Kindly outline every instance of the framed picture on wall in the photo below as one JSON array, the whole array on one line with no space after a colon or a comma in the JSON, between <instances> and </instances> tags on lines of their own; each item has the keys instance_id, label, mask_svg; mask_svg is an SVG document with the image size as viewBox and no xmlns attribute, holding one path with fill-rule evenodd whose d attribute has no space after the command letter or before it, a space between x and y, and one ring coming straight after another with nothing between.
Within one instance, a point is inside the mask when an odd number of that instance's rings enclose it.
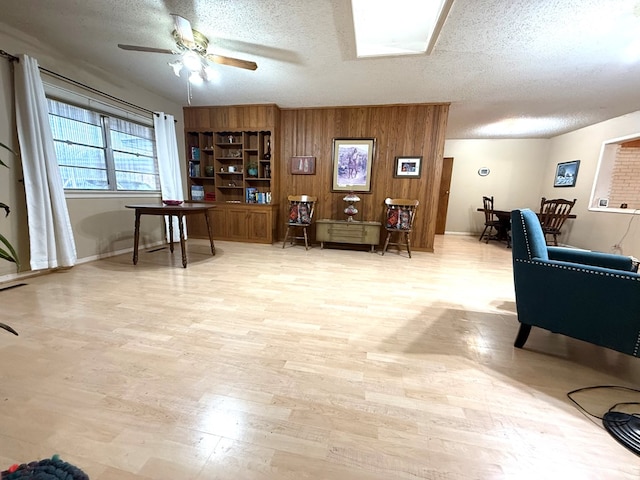
<instances>
[{"instance_id":1,"label":"framed picture on wall","mask_svg":"<svg viewBox=\"0 0 640 480\"><path fill-rule=\"evenodd\" d=\"M422 160L422 156L414 156L410 157L396 156L395 161L394 177L399 178L420 178L421 174Z\"/></svg>"},{"instance_id":2,"label":"framed picture on wall","mask_svg":"<svg viewBox=\"0 0 640 480\"><path fill-rule=\"evenodd\" d=\"M573 161L558 163L556 171L554 183L554 187L574 187L576 184L576 182L580 160L575 160Z\"/></svg>"},{"instance_id":3,"label":"framed picture on wall","mask_svg":"<svg viewBox=\"0 0 640 480\"><path fill-rule=\"evenodd\" d=\"M294 156L291 158L290 169L290 173L294 175L315 175L315 157L311 156Z\"/></svg>"},{"instance_id":4,"label":"framed picture on wall","mask_svg":"<svg viewBox=\"0 0 640 480\"><path fill-rule=\"evenodd\" d=\"M332 191L337 192L371 192L371 181L372 165L374 156L375 142L375 138L333 138Z\"/></svg>"}]
</instances>

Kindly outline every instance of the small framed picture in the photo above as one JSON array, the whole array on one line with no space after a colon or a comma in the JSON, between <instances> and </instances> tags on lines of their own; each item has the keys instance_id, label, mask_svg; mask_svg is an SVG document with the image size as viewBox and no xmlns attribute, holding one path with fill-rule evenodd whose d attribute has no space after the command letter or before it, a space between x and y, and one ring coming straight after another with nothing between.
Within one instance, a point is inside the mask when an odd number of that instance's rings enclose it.
<instances>
[{"instance_id":1,"label":"small framed picture","mask_svg":"<svg viewBox=\"0 0 640 480\"><path fill-rule=\"evenodd\" d=\"M420 178L421 174L422 160L422 156L405 157L399 156L395 158L395 164L394 177L399 178Z\"/></svg>"},{"instance_id":2,"label":"small framed picture","mask_svg":"<svg viewBox=\"0 0 640 480\"><path fill-rule=\"evenodd\" d=\"M598 207L603 208L607 208L608 206L609 201L608 198L600 198L598 201Z\"/></svg>"},{"instance_id":3,"label":"small framed picture","mask_svg":"<svg viewBox=\"0 0 640 480\"><path fill-rule=\"evenodd\" d=\"M558 163L554 182L554 187L575 187L577 178L578 171L580 160L575 160L573 161Z\"/></svg>"},{"instance_id":4,"label":"small framed picture","mask_svg":"<svg viewBox=\"0 0 640 480\"><path fill-rule=\"evenodd\" d=\"M316 158L312 156L294 156L291 158L290 169L290 173L294 175L315 175L316 169L315 162Z\"/></svg>"}]
</instances>

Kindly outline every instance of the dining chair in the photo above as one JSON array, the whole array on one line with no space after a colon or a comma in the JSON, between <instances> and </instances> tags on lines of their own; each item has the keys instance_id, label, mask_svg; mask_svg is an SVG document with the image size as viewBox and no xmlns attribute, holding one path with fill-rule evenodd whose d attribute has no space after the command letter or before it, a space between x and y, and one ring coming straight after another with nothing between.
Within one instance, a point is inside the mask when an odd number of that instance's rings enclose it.
<instances>
[{"instance_id":1,"label":"dining chair","mask_svg":"<svg viewBox=\"0 0 640 480\"><path fill-rule=\"evenodd\" d=\"M483 196L483 210L485 218L484 229L480 236L479 241L481 241L485 236L485 243L488 243L488 241L493 239L497 239L498 232L501 225L499 220L493 212L494 197ZM494 234L491 232L495 230Z\"/></svg>"},{"instance_id":2,"label":"dining chair","mask_svg":"<svg viewBox=\"0 0 640 480\"><path fill-rule=\"evenodd\" d=\"M309 249L308 233L307 232L312 223L315 210L315 206L317 202L317 196L301 195L289 195L288 198L289 205L287 223L287 228L282 248L285 248L288 239L293 246L297 239L304 239L305 245L305 250ZM296 231L302 231L302 234L296 236Z\"/></svg>"},{"instance_id":3,"label":"dining chair","mask_svg":"<svg viewBox=\"0 0 640 480\"><path fill-rule=\"evenodd\" d=\"M542 196L540 210L538 215L547 244L551 244L547 239L548 234L553 237L553 245L558 246L557 238L561 233L561 229L570 214L572 209L576 202L576 198L572 201L564 199L547 199Z\"/></svg>"},{"instance_id":4,"label":"dining chair","mask_svg":"<svg viewBox=\"0 0 640 480\"><path fill-rule=\"evenodd\" d=\"M419 204L419 200L395 198L387 198L384 203L385 205L385 227L387 235L382 253L383 256L389 245L396 246L399 253L401 246L405 246L409 257L411 259L410 240L410 236L414 223L416 210ZM396 238L395 242L390 241L394 235Z\"/></svg>"}]
</instances>

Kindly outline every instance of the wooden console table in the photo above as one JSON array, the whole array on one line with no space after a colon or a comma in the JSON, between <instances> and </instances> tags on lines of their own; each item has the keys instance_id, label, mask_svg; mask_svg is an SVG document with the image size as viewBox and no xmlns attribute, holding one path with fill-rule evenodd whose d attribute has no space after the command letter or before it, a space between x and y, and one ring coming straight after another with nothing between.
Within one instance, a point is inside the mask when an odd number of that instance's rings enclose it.
<instances>
[{"instance_id":1,"label":"wooden console table","mask_svg":"<svg viewBox=\"0 0 640 480\"><path fill-rule=\"evenodd\" d=\"M355 244L370 245L370 251L373 252L380 241L380 235L381 223L370 221L353 221L322 219L316 221L316 240L321 242L321 248L324 248L324 242Z\"/></svg>"},{"instance_id":2,"label":"wooden console table","mask_svg":"<svg viewBox=\"0 0 640 480\"><path fill-rule=\"evenodd\" d=\"M138 260L139 233L140 227L140 217L143 215L160 215L169 217L168 221L171 253L174 251L173 238L173 230L172 217L177 216L179 227L179 234L182 257L182 264L185 269L187 266L187 260L183 224L183 217L188 215L199 214L204 214L206 221L212 255L215 255L215 248L209 215L209 211L216 205L200 203L184 203L176 206L160 204L126 205L126 208L135 209L134 249L133 254L133 264L136 265Z\"/></svg>"}]
</instances>

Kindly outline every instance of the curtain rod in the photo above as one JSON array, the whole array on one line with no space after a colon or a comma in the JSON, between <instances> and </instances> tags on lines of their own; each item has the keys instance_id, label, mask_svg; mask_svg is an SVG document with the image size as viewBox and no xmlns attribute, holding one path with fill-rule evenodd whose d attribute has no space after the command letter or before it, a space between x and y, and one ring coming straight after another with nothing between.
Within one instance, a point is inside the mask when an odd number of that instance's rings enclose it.
<instances>
[{"instance_id":1,"label":"curtain rod","mask_svg":"<svg viewBox=\"0 0 640 480\"><path fill-rule=\"evenodd\" d=\"M0 56L1 56L8 59L8 60L12 62L15 61L19 61L19 58L14 56L3 50L0 50Z\"/></svg>"},{"instance_id":2,"label":"curtain rod","mask_svg":"<svg viewBox=\"0 0 640 480\"><path fill-rule=\"evenodd\" d=\"M121 99L112 95L106 93L77 81L60 74L47 69L43 67L39 67L39 70L49 75L60 79L110 99L145 112L159 116L156 112ZM19 63L19 58L3 50L0 50L0 56L7 58L11 62L15 61Z\"/></svg>"},{"instance_id":3,"label":"curtain rod","mask_svg":"<svg viewBox=\"0 0 640 480\"><path fill-rule=\"evenodd\" d=\"M65 76L47 69L43 67L39 67L40 71L45 73L56 78L61 79L72 84L80 87L110 99L145 112L150 114L154 114L153 111L143 107L134 104L114 96L106 93L94 88Z\"/></svg>"}]
</instances>

